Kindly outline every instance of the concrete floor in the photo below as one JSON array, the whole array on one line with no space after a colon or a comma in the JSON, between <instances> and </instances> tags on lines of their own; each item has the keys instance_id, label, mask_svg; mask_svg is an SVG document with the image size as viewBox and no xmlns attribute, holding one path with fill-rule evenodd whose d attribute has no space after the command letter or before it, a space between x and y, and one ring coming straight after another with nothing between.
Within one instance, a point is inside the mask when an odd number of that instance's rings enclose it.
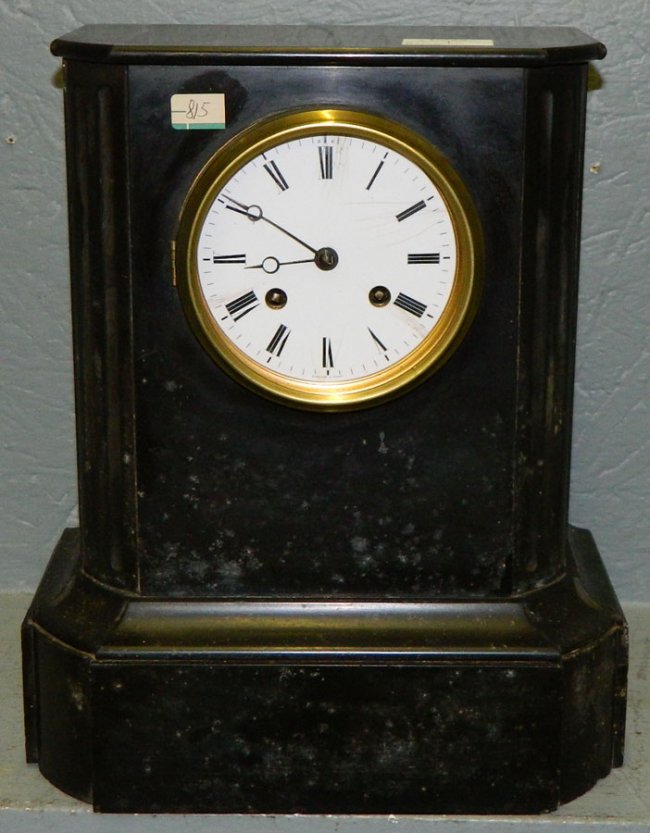
<instances>
[{"instance_id":1,"label":"concrete floor","mask_svg":"<svg viewBox=\"0 0 650 833\"><path fill-rule=\"evenodd\" d=\"M463 833L463 828L472 833L493 833L514 827L513 833L577 831L650 831L650 605L628 605L626 610L631 632L631 665L625 766L615 771L587 794L552 814L534 817L412 817L220 816L96 816L88 806L61 793L42 778L36 766L25 765L23 749L19 627L30 600L27 594L0 594L0 735L2 739L0 767L0 833L78 833L129 833L134 830L156 833L295 833L420 833L426 830L442 833Z\"/></svg>"}]
</instances>

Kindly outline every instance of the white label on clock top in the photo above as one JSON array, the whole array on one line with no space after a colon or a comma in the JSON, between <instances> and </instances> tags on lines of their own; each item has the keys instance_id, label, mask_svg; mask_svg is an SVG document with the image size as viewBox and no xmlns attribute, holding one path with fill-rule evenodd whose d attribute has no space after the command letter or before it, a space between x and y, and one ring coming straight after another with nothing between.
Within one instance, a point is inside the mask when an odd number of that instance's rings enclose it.
<instances>
[{"instance_id":1,"label":"white label on clock top","mask_svg":"<svg viewBox=\"0 0 650 833\"><path fill-rule=\"evenodd\" d=\"M241 167L215 197L202 222L196 251L199 285L215 324L236 349L260 366L290 379L323 384L353 381L385 370L414 351L437 324L449 301L456 273L457 245L450 213L434 183L412 160L387 147L359 137L329 134L303 137L274 146Z\"/></svg>"},{"instance_id":2,"label":"white label on clock top","mask_svg":"<svg viewBox=\"0 0 650 833\"><path fill-rule=\"evenodd\" d=\"M403 46L417 46L424 47L429 46L433 47L437 46L462 47L493 47L495 42L491 39L472 39L450 38L405 38L401 40Z\"/></svg>"}]
</instances>

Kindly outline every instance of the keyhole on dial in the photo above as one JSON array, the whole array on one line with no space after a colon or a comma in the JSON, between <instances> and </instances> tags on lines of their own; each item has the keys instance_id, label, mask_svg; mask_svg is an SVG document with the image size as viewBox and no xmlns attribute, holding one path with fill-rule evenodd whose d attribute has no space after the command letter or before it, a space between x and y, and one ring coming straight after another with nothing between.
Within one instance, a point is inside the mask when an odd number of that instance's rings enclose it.
<instances>
[{"instance_id":1,"label":"keyhole on dial","mask_svg":"<svg viewBox=\"0 0 650 833\"><path fill-rule=\"evenodd\" d=\"M287 294L282 289L276 288L271 288L266 294L265 299L267 306L275 310L281 309L287 304Z\"/></svg>"},{"instance_id":2,"label":"keyhole on dial","mask_svg":"<svg viewBox=\"0 0 650 833\"><path fill-rule=\"evenodd\" d=\"M387 305L391 299L391 292L384 286L379 285L370 290L369 297L370 302L375 306L379 307Z\"/></svg>"}]
</instances>

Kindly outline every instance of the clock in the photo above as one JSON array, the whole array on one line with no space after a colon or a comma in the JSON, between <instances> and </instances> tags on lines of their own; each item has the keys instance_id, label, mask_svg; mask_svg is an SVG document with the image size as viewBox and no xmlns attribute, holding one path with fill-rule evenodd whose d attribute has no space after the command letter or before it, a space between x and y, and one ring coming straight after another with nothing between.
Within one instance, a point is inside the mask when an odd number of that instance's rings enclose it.
<instances>
[{"instance_id":1,"label":"clock","mask_svg":"<svg viewBox=\"0 0 650 833\"><path fill-rule=\"evenodd\" d=\"M22 627L27 756L53 784L107 812L312 813L526 813L548 811L586 791L622 761L627 660L625 621L590 532L569 525L568 509L583 144L588 62L604 56L603 45L572 29L347 27L87 26L53 43L64 64L80 522L61 537Z\"/></svg>"},{"instance_id":2,"label":"clock","mask_svg":"<svg viewBox=\"0 0 650 833\"><path fill-rule=\"evenodd\" d=\"M438 150L402 125L367 113L325 109L285 114L255 124L217 151L197 178L183 208L175 248L178 289L191 325L210 354L237 378L262 393L295 405L332 410L373 404L404 391L437 369L462 337L476 309L480 279L481 243L479 220L460 178Z\"/></svg>"}]
</instances>

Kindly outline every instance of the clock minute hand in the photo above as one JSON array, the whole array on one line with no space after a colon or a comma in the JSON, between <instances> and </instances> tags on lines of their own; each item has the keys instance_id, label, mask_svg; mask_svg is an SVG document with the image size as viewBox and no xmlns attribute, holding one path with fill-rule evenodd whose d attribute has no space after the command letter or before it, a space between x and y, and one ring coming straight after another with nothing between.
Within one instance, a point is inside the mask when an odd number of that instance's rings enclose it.
<instances>
[{"instance_id":1,"label":"clock minute hand","mask_svg":"<svg viewBox=\"0 0 650 833\"><path fill-rule=\"evenodd\" d=\"M291 238L310 251L316 256L318 250L307 243L282 226L265 216L261 207L253 204L248 206L240 202L229 196L224 194L223 196L233 204L225 206L229 209L245 215L253 222L262 220L269 224Z\"/></svg>"}]
</instances>

